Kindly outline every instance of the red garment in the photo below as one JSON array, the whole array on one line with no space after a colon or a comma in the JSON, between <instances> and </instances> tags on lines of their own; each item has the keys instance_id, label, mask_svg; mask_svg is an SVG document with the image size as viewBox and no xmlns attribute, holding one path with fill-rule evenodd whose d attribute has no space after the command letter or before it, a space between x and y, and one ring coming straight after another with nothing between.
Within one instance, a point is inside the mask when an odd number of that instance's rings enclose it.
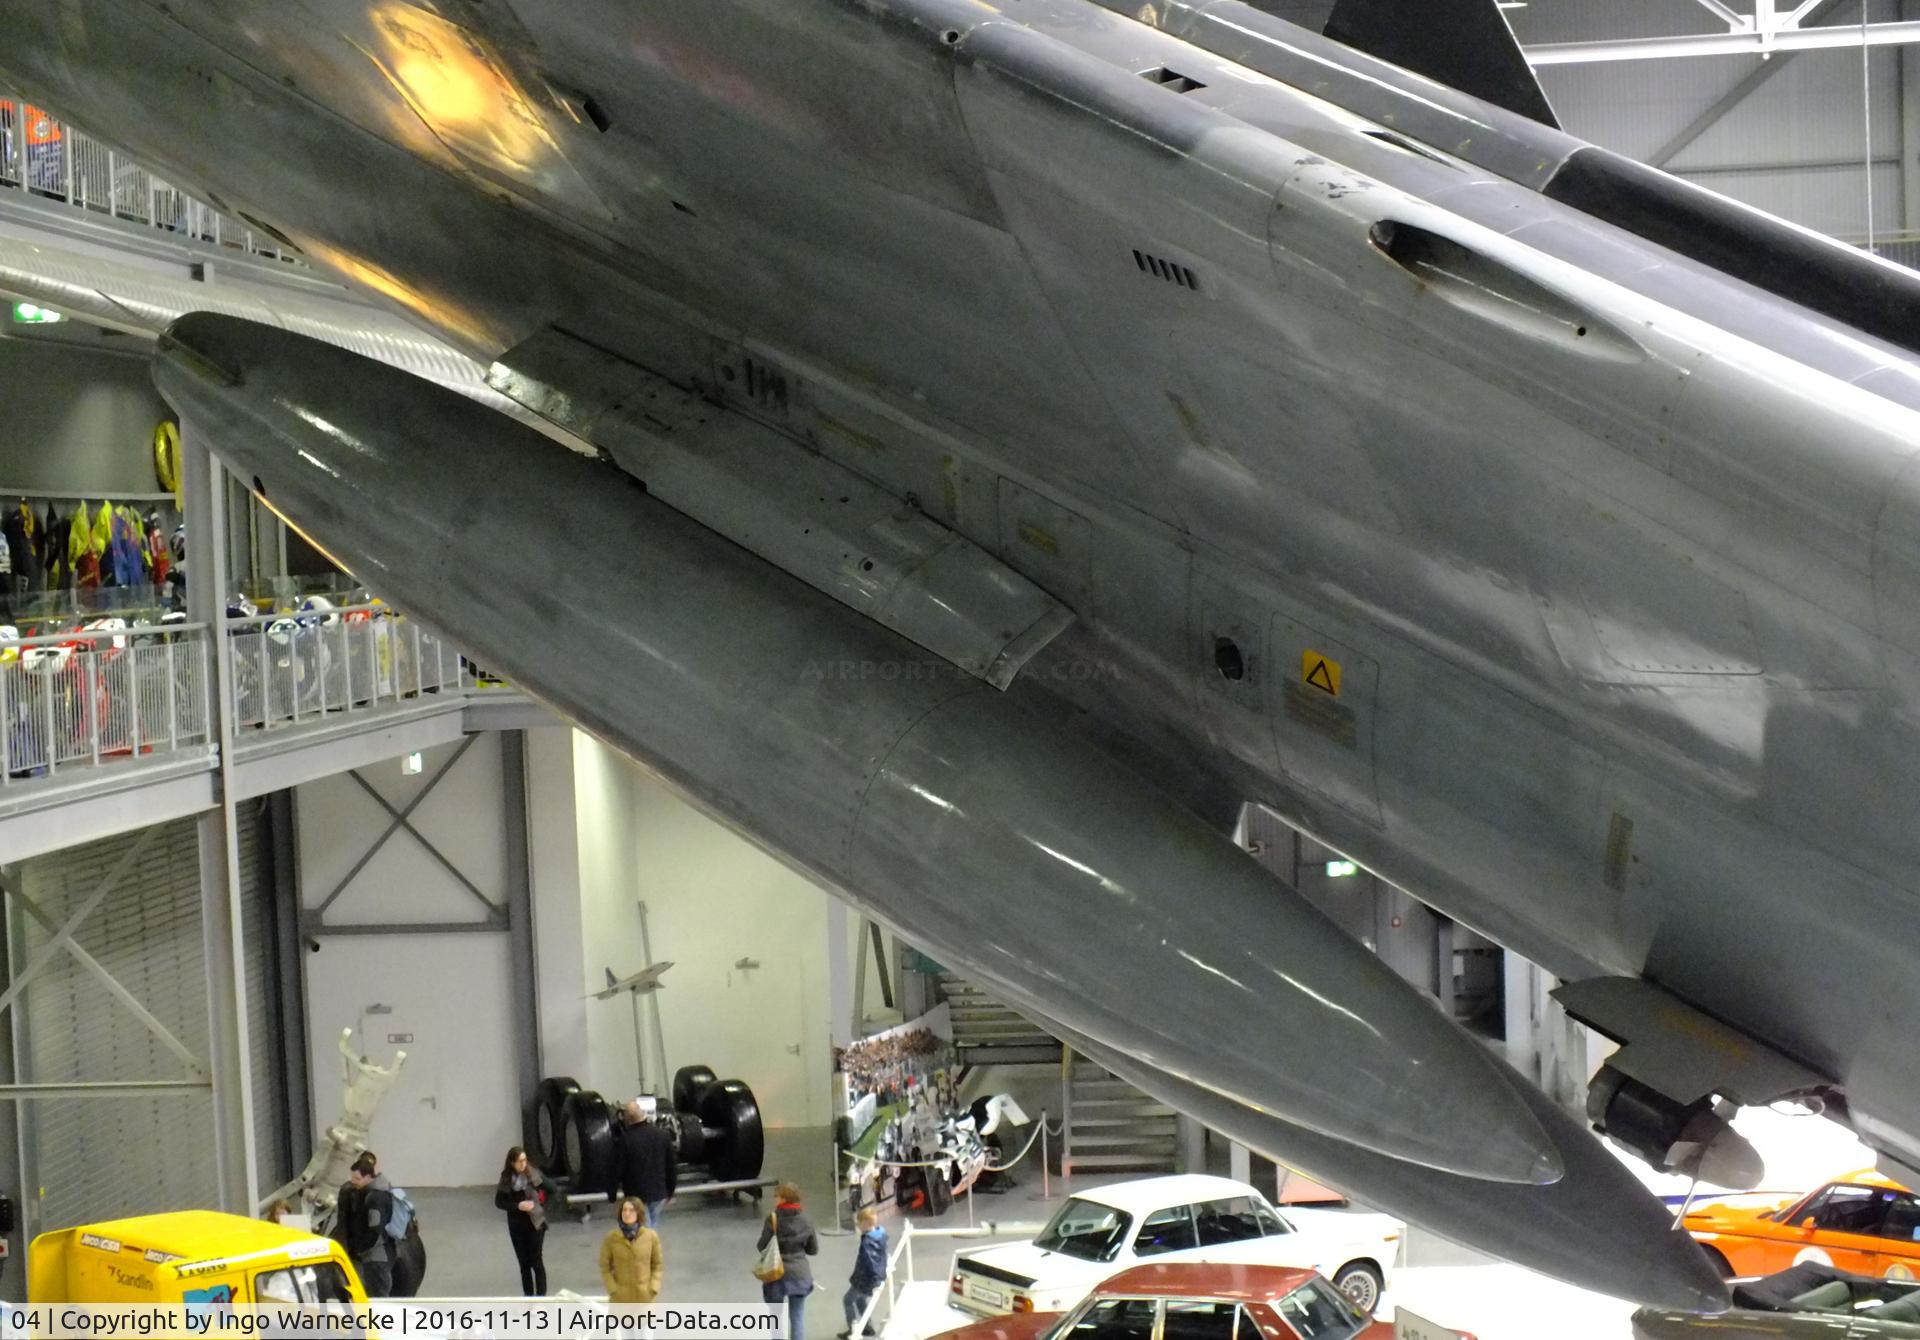
<instances>
[{"instance_id":1,"label":"red garment","mask_svg":"<svg viewBox=\"0 0 1920 1340\"><path fill-rule=\"evenodd\" d=\"M146 541L152 584L157 587L165 587L171 566L171 548L159 527L155 526L148 529Z\"/></svg>"}]
</instances>

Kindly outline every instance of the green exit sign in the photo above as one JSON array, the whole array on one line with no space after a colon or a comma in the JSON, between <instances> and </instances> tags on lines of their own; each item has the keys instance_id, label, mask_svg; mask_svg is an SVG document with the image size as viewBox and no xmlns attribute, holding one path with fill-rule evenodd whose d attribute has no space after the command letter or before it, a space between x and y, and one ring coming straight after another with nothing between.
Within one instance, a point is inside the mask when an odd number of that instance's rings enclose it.
<instances>
[{"instance_id":1,"label":"green exit sign","mask_svg":"<svg viewBox=\"0 0 1920 1340\"><path fill-rule=\"evenodd\" d=\"M12 313L13 321L17 324L56 324L65 320L64 316L57 312L29 302L21 302L13 304Z\"/></svg>"}]
</instances>

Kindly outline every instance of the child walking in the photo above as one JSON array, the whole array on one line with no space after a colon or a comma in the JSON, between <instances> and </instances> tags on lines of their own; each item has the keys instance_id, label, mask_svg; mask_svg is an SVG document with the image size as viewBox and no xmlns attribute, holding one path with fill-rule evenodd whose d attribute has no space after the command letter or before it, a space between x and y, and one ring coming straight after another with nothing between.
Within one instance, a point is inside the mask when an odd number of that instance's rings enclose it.
<instances>
[{"instance_id":1,"label":"child walking","mask_svg":"<svg viewBox=\"0 0 1920 1340\"><path fill-rule=\"evenodd\" d=\"M886 1278L888 1263L888 1233L879 1223L876 1211L871 1206L858 1211L857 1222L861 1237L849 1287L842 1300L847 1329L838 1333L838 1340L850 1340L851 1333ZM877 1335L870 1319L863 1333L867 1336Z\"/></svg>"}]
</instances>

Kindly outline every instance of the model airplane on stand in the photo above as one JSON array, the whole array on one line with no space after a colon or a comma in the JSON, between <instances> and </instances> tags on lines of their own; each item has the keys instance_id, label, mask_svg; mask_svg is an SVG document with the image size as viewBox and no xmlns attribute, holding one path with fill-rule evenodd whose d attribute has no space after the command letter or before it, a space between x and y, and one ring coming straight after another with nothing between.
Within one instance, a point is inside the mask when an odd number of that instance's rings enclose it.
<instances>
[{"instance_id":1,"label":"model airplane on stand","mask_svg":"<svg viewBox=\"0 0 1920 1340\"><path fill-rule=\"evenodd\" d=\"M1811 1096L1894 1163L1920 1164L1920 824L1920 278L1562 134L1519 57L1489 0L1475 25L1436 21L1436 6L1342 0L1328 39L1234 0L584 0L554 6L491 0L12 0L0 13L0 76L384 301L490 368L491 387L598 454L587 460L490 408L299 335L209 313L183 316L160 343L159 386L241 479L348 568L719 816L1153 1093L1328 1185L1568 1280L1670 1307L1723 1307L1717 1274L1653 1199L1583 1130L1231 841L1240 804L1253 801L1566 980L1568 1010L1624 1044L1594 1086L1594 1122L1659 1166L1729 1179L1753 1172L1729 1108Z\"/></svg>"},{"instance_id":2,"label":"model airplane on stand","mask_svg":"<svg viewBox=\"0 0 1920 1340\"><path fill-rule=\"evenodd\" d=\"M610 968L605 969L606 985L601 991L591 993L589 998L597 1000L607 1000L624 993L642 994L658 990L663 984L659 979L665 971L674 965L670 960L649 965L637 973L617 979Z\"/></svg>"}]
</instances>

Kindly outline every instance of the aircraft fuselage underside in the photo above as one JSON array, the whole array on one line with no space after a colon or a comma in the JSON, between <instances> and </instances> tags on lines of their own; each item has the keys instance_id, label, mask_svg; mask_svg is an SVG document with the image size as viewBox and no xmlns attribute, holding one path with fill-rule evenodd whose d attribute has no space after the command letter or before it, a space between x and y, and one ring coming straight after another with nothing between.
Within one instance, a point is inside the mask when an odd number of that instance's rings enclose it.
<instances>
[{"instance_id":1,"label":"aircraft fuselage underside","mask_svg":"<svg viewBox=\"0 0 1920 1340\"><path fill-rule=\"evenodd\" d=\"M557 329L775 429L914 505L1075 612L1076 623L1027 661L1007 694L1121 754L1217 823L1252 797L1416 895L1565 977L1642 976L1845 1088L1851 1114L1881 1146L1920 1157L1920 1073L1910 1036L1920 1005L1920 830L1903 811L1919 777L1920 375L1914 357L1583 216L1533 191L1082 0L710 0L522 6L306 1L260 34L228 0L90 5L83 23L55 0L19 0L0 21L0 69L31 92L348 275L487 362Z\"/></svg>"}]
</instances>

